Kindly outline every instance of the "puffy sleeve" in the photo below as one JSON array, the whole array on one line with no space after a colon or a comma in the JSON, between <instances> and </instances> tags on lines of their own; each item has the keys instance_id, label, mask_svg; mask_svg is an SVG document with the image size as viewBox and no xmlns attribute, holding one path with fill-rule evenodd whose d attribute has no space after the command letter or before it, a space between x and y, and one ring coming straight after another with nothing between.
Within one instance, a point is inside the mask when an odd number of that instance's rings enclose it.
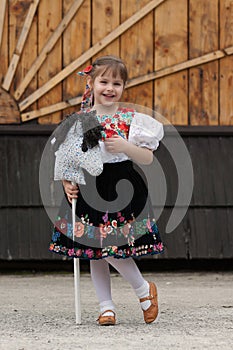
<instances>
[{"instance_id":1,"label":"puffy sleeve","mask_svg":"<svg viewBox=\"0 0 233 350\"><path fill-rule=\"evenodd\" d=\"M163 128L163 124L148 115L140 113L135 113L135 115L130 126L128 141L138 146L148 148L154 151L155 150L157 149L159 145L159 141L163 138L164 134Z\"/></svg>"}]
</instances>

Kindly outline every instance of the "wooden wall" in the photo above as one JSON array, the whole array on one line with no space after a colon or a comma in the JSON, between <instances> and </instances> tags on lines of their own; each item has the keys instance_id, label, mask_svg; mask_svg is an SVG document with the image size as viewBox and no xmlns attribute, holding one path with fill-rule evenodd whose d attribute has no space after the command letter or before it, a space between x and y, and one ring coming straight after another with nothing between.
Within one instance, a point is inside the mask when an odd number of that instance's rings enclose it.
<instances>
[{"instance_id":1,"label":"wooden wall","mask_svg":"<svg viewBox=\"0 0 233 350\"><path fill-rule=\"evenodd\" d=\"M105 54L120 55L128 64L130 80L124 95L124 101L155 108L171 122L176 125L233 125L233 0L77 0L1 0L0 5L0 123L7 124L29 122L43 124L58 123L67 112L79 109L80 96L85 86L84 81L74 73L89 64L98 56Z\"/></svg>"},{"instance_id":2,"label":"wooden wall","mask_svg":"<svg viewBox=\"0 0 233 350\"><path fill-rule=\"evenodd\" d=\"M214 136L206 126L206 130L189 132L186 128L179 130L190 154L194 171L194 187L192 199L187 213L182 221L174 231L167 234L165 229L176 200L178 188L176 167L166 148L162 143L156 152L156 156L166 176L167 194L164 209L158 221L158 225L165 245L165 253L160 255L158 259L173 259L177 258L190 259L233 259L233 237L232 233L233 221L233 184L232 180L233 166L233 127L228 127L215 130ZM48 251L52 233L52 224L44 209L40 196L39 181L39 169L41 156L51 131L43 125L29 129L24 124L21 128L14 126L7 126L8 131L4 132L3 125L0 129L0 152L1 156L0 169L0 260L26 260L61 259L63 258ZM158 208L163 204L163 199L160 195L160 191L150 192L156 215ZM160 185L159 177L154 174L154 186L158 189ZM175 143L174 137L167 133L167 138L172 137Z\"/></svg>"}]
</instances>

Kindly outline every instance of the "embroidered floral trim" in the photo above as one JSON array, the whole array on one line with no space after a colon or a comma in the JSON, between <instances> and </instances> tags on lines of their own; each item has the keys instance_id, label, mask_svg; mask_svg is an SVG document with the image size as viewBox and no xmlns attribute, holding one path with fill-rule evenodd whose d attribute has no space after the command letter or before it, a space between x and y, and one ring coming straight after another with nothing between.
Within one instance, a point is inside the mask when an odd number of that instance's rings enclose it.
<instances>
[{"instance_id":1,"label":"embroidered floral trim","mask_svg":"<svg viewBox=\"0 0 233 350\"><path fill-rule=\"evenodd\" d=\"M129 237L128 242L128 246L124 249L120 249L116 246L109 246L102 248L94 248L96 249L88 248L81 248L77 247L73 248L68 248L60 244L59 243L62 232L55 231L53 235L49 250L57 253L65 255L69 257L75 258L92 259L98 259L110 256L117 258L137 257L149 254L155 254L162 253L164 249L163 244L160 240L157 225L152 220L152 222L147 219L139 223L135 222L133 225L129 223L125 224L121 227L122 231L122 234ZM141 231L143 228L144 234L148 234L153 236L154 244L146 244L139 246L134 246L135 239L132 233L130 236L130 232L135 223L137 228ZM107 230L104 230L105 226L103 225L100 229L101 235L103 239L110 233L108 232L109 228L107 225ZM78 223L82 226L80 230L83 230L83 226L86 226L82 223ZM94 229L93 225L88 228ZM147 232L145 229L145 224L147 227ZM92 237L94 237L93 230L92 231ZM65 221L61 220L59 221L62 223ZM114 228L110 226L111 230Z\"/></svg>"},{"instance_id":2,"label":"embroidered floral trim","mask_svg":"<svg viewBox=\"0 0 233 350\"><path fill-rule=\"evenodd\" d=\"M132 219L128 220L125 219L124 215L120 212L117 213L117 219L110 219L107 211L103 217L102 216L103 222L97 228L90 222L87 214L81 217L81 221L75 222L74 236L78 238L85 236L89 238L98 240L107 238L108 235L114 235L120 237L124 237L128 239L128 244L133 245L136 238L140 237L146 233L153 233L156 241L156 234L158 234L158 229L154 218L151 222L150 218L144 219L141 221L136 221L132 213L131 215ZM57 221L55 222L55 226L54 230L63 234L72 239L73 237L73 233L72 224L68 222L66 218L58 217Z\"/></svg>"},{"instance_id":3,"label":"embroidered floral trim","mask_svg":"<svg viewBox=\"0 0 233 350\"><path fill-rule=\"evenodd\" d=\"M111 256L117 258L138 257L150 254L151 255L162 253L164 250L163 243L159 242L158 244L142 245L138 247L128 247L124 249L119 249L115 246L111 246L103 248L104 249L99 248L94 250L90 248L85 249L79 248L74 248L70 249L60 245L56 245L55 243L51 243L49 249L50 251L68 256L73 258L94 259L99 259Z\"/></svg>"}]
</instances>

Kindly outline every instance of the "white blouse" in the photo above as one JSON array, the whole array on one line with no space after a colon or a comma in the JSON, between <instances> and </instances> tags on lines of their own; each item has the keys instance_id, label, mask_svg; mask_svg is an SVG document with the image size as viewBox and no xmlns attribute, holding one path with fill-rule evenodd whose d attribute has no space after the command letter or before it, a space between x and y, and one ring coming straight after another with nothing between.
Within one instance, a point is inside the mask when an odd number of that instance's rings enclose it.
<instances>
[{"instance_id":1,"label":"white blouse","mask_svg":"<svg viewBox=\"0 0 233 350\"><path fill-rule=\"evenodd\" d=\"M159 145L159 141L163 138L164 134L163 128L163 124L159 122L155 119L148 115L136 112L132 121L129 130L128 141L140 147L145 147L153 151L157 149ZM99 142L103 163L110 163L121 162L130 159L126 154L122 153L117 153L113 154L106 151L104 141L99 141Z\"/></svg>"}]
</instances>

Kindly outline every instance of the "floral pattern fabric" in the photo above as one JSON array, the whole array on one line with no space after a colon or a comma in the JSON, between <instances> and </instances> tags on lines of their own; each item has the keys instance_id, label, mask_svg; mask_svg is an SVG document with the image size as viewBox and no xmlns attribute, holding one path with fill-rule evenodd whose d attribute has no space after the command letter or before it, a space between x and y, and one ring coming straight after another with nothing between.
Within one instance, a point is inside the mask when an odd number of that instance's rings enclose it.
<instances>
[{"instance_id":1,"label":"floral pattern fabric","mask_svg":"<svg viewBox=\"0 0 233 350\"><path fill-rule=\"evenodd\" d=\"M122 226L121 234L129 236L131 240L127 246L118 247L116 246L107 246L103 248L99 248L78 246L68 247L61 242L62 235L66 235L71 240L73 236L72 225L64 219L61 219L57 221L50 245L49 250L72 258L95 259L99 259L111 256L117 258L138 257L149 254L158 254L163 252L164 248L158 230L156 223L148 220L144 220L141 222L136 222L133 224L129 224ZM83 235L87 235L91 238L93 238L98 229L86 224L76 223L82 227L75 235L79 237ZM137 244L137 239L135 242L135 237L141 234L148 236L149 240L153 239L153 243L148 241L144 244ZM110 225L111 230L109 232L99 229L100 236L106 238L106 234L112 234L113 229Z\"/></svg>"},{"instance_id":2,"label":"floral pattern fabric","mask_svg":"<svg viewBox=\"0 0 233 350\"><path fill-rule=\"evenodd\" d=\"M129 129L131 123L134 116L134 110L120 108L117 111L114 116L102 115L98 116L99 121L104 128L104 130L102 133L102 138L103 142L106 138L110 138L114 135L118 135L126 139L128 139Z\"/></svg>"}]
</instances>

